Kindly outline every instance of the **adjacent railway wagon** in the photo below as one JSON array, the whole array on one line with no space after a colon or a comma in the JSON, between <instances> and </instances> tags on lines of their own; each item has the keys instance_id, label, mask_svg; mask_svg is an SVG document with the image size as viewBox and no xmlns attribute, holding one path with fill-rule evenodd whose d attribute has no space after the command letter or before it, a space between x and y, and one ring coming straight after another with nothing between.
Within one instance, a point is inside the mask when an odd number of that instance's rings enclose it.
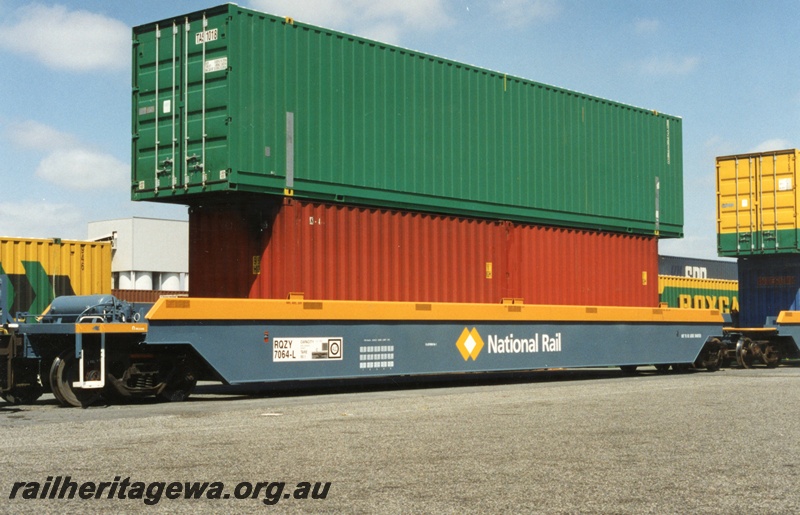
<instances>
[{"instance_id":1,"label":"adjacent railway wagon","mask_svg":"<svg viewBox=\"0 0 800 515\"><path fill-rule=\"evenodd\" d=\"M111 247L109 243L75 241L55 239L0 238L0 276L5 283L4 293L0 298L0 322L8 321L18 312L37 314L42 313L56 296L106 294L111 292Z\"/></svg>"},{"instance_id":2,"label":"adjacent railway wagon","mask_svg":"<svg viewBox=\"0 0 800 515\"><path fill-rule=\"evenodd\" d=\"M40 390L38 378L39 363L24 358L29 349L25 348L24 341L8 331L8 324L16 320L16 313L25 313L28 319L43 313L56 296L75 295L106 294L111 291L111 247L109 243L87 242L55 239L0 238L0 393L12 400L19 401L31 397L18 397L16 393L29 388L34 393Z\"/></svg>"},{"instance_id":3,"label":"adjacent railway wagon","mask_svg":"<svg viewBox=\"0 0 800 515\"><path fill-rule=\"evenodd\" d=\"M717 157L717 238L719 256L738 257L739 293L740 310L732 316L732 327L725 328L721 339L727 347L729 356L745 367L760 362L774 367L785 358L800 358L798 331L800 288L800 243L798 225L798 157L800 151L795 149Z\"/></svg>"}]
</instances>

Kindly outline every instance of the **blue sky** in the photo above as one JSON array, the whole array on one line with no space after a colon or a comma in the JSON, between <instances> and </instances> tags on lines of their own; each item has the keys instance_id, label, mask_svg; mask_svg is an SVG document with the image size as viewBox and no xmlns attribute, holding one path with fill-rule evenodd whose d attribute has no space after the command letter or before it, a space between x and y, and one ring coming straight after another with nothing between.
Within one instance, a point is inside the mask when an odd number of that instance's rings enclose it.
<instances>
[{"instance_id":1,"label":"blue sky","mask_svg":"<svg viewBox=\"0 0 800 515\"><path fill-rule=\"evenodd\" d=\"M757 1L675 0L667 2L580 0L318 0L314 1L250 0L238 4L522 77L682 117L684 142L685 239L661 241L661 254L716 258L714 156L800 146L800 38L796 30L800 1ZM89 221L138 216L186 219L186 208L129 201L130 135L130 27L210 7L219 2L144 0L133 2L98 0L30 3L0 0L0 173L3 194L0 200L0 236L85 239Z\"/></svg>"}]
</instances>

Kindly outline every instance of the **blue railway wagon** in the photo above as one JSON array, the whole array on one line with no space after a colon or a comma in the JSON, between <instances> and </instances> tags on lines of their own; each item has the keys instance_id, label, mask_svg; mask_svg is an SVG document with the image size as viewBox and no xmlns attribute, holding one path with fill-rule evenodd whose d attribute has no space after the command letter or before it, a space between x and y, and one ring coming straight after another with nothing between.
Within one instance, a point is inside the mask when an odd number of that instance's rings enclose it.
<instances>
[{"instance_id":1,"label":"blue railway wagon","mask_svg":"<svg viewBox=\"0 0 800 515\"><path fill-rule=\"evenodd\" d=\"M518 304L372 303L339 301L273 300L251 300L162 299L149 313L148 345L190 345L231 384L309 379L523 370L578 367L686 363L694 363L708 336L718 330L722 318L716 310L687 315L685 311L668 309L530 305ZM219 342L228 340L238 341L237 353Z\"/></svg>"},{"instance_id":2,"label":"blue railway wagon","mask_svg":"<svg viewBox=\"0 0 800 515\"><path fill-rule=\"evenodd\" d=\"M525 371L556 368L621 366L626 370L649 364L669 368L713 361L706 345L723 321L718 310L528 305L517 302L485 304L336 301L318 301L295 297L285 300L161 298L140 321L134 308L103 297L104 306L87 306L79 297L53 301L57 312L61 306L79 306L82 311L78 315L45 314L38 324L20 324L14 329L31 343L32 370L38 362L40 373L62 405L88 406L105 394L111 399L155 395L170 401L186 399L199 379L219 380L227 384L249 384L340 379L359 381L406 376L443 376L466 373Z\"/></svg>"}]
</instances>

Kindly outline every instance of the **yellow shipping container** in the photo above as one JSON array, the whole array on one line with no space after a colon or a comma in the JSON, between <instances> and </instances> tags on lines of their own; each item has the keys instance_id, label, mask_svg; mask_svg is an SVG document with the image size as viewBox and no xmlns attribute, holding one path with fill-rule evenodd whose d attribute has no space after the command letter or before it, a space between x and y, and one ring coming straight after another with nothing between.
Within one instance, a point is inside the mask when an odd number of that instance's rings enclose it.
<instances>
[{"instance_id":1,"label":"yellow shipping container","mask_svg":"<svg viewBox=\"0 0 800 515\"><path fill-rule=\"evenodd\" d=\"M0 275L5 285L6 295L4 299L0 299L0 306L5 306L11 316L18 312L41 313L57 295L73 295L109 294L111 290L111 245L107 242L93 242L71 241L56 239L34 239L0 238Z\"/></svg>"},{"instance_id":2,"label":"yellow shipping container","mask_svg":"<svg viewBox=\"0 0 800 515\"><path fill-rule=\"evenodd\" d=\"M720 256L743 256L800 252L800 242L797 213L800 202L798 195L798 149L785 150L718 157L716 161L717 179L717 222L718 252Z\"/></svg>"},{"instance_id":3,"label":"yellow shipping container","mask_svg":"<svg viewBox=\"0 0 800 515\"><path fill-rule=\"evenodd\" d=\"M703 279L677 276L659 275L659 300L672 308L691 309L717 309L724 313L729 313L732 309L739 312L738 289L738 281L734 280L710 279Z\"/></svg>"}]
</instances>

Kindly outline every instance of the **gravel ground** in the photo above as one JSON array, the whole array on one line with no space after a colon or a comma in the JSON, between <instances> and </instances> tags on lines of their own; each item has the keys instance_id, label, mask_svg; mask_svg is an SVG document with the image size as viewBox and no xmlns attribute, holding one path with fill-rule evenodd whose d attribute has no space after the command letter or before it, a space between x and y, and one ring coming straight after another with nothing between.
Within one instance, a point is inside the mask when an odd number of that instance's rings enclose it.
<instances>
[{"instance_id":1,"label":"gravel ground","mask_svg":"<svg viewBox=\"0 0 800 515\"><path fill-rule=\"evenodd\" d=\"M800 395L800 368L784 367L776 369L728 370L677 375L642 374L630 377L605 370L533 374L522 380L461 381L458 385L303 392L268 396L245 396L207 385L188 402L175 404L146 403L79 409L58 408L51 396L25 408L0 403L0 430L6 455L0 464L0 511L12 513L199 512L462 513L516 512L547 513L800 513L800 409L795 401ZM127 477L126 494L135 495L137 481L142 499L108 498L109 485L99 499L23 499L37 492L28 482L39 482L39 496L49 477L69 476L76 484L110 482L118 495ZM213 493L222 499L168 499L164 489L156 504L146 505L148 487L154 503L159 484L174 482L222 482ZM325 499L294 499L291 495L301 482L331 483ZM248 492L246 483L268 482L256 498L235 499ZM9 499L16 482L26 483Z\"/></svg>"}]
</instances>

